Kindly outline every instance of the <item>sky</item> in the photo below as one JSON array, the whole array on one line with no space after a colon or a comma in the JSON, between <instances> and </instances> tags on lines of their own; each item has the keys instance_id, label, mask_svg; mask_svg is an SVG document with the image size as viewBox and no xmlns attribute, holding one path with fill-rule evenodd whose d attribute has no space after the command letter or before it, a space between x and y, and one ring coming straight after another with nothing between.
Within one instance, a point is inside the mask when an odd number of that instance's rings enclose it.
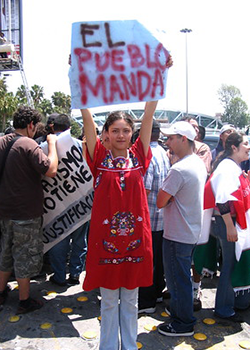
<instances>
[{"instance_id":1,"label":"sky","mask_svg":"<svg viewBox=\"0 0 250 350\"><path fill-rule=\"evenodd\" d=\"M70 95L68 72L68 56L70 52L71 40L71 26L73 22L88 21L119 20L137 19L147 27L160 29L165 31L167 47L172 56L174 63L168 74L166 98L158 103L160 107L170 110L186 110L186 63L188 61L188 112L201 113L213 116L217 113L224 112L218 97L218 91L222 84L233 85L239 89L243 99L247 104L250 111L250 61L249 38L250 34L249 5L249 0L158 0L151 1L139 0L128 0L124 1L110 0L23 0L23 65L29 87L36 84L44 87L45 97L50 98L54 91L61 91ZM10 90L14 92L22 83L20 72L13 72L11 76L7 77L7 84ZM184 28L193 29L187 36L179 31ZM188 60L186 61L186 39L187 39L187 54Z\"/></svg>"}]
</instances>

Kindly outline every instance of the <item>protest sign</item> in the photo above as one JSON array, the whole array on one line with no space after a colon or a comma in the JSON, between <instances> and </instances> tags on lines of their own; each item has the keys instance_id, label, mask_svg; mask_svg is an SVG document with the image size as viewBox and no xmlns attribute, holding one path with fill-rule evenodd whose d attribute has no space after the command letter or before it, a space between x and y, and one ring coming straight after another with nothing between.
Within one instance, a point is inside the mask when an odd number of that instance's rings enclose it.
<instances>
[{"instance_id":1,"label":"protest sign","mask_svg":"<svg viewBox=\"0 0 250 350\"><path fill-rule=\"evenodd\" d=\"M59 162L56 178L42 177L42 183L44 194L43 236L44 248L44 252L48 251L52 247L90 219L93 200L93 177L83 156L78 142L71 137L69 129L59 135L57 141L57 150ZM48 146L46 141L40 145L44 152L48 155Z\"/></svg>"},{"instance_id":2,"label":"protest sign","mask_svg":"<svg viewBox=\"0 0 250 350\"><path fill-rule=\"evenodd\" d=\"M81 22L73 23L72 28L71 51L71 65L69 73L70 80L72 108L76 109L113 104L127 103L163 99L166 94L167 69L166 65L169 54L167 50L161 42L148 30L140 23L135 20L128 20L126 21L86 22Z\"/></svg>"}]
</instances>

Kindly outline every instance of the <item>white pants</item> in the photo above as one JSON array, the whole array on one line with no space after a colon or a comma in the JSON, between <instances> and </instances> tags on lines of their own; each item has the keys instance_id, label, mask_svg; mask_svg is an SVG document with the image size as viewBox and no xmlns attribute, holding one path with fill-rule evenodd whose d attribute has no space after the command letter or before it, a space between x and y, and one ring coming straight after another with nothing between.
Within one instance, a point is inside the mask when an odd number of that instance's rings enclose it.
<instances>
[{"instance_id":1,"label":"white pants","mask_svg":"<svg viewBox=\"0 0 250 350\"><path fill-rule=\"evenodd\" d=\"M107 289L101 287L100 290L102 299L101 300L101 328L100 345L99 350L119 350L119 333L120 331L121 343L121 350L137 350L137 346L136 342L137 336L138 301L138 288L131 290L125 288L121 288L114 290Z\"/></svg>"}]
</instances>

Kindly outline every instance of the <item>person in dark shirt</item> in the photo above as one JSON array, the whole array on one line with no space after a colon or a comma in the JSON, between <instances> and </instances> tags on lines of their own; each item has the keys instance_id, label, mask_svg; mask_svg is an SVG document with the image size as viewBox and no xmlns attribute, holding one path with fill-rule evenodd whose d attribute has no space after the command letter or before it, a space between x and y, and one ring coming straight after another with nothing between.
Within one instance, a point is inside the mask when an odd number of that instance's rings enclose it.
<instances>
[{"instance_id":1,"label":"person in dark shirt","mask_svg":"<svg viewBox=\"0 0 250 350\"><path fill-rule=\"evenodd\" d=\"M24 106L20 106L13 116L13 125L15 129L14 133L8 134L0 138L0 168L3 166L4 158L8 144L15 138L18 137L10 149L6 159L3 172L0 183L0 227L1 231L0 244L0 306L6 301L9 289L7 284L13 269L19 288L19 306L16 314L26 313L42 307L42 302L31 298L30 295L30 278L35 275L39 274L43 261L42 221L43 207L43 193L41 179L42 174L50 177L54 177L57 171L58 161L56 149L56 135L47 135L48 149L48 156L45 155L37 143L32 139L36 133L37 124L41 119L40 113L32 108Z\"/></svg>"}]
</instances>

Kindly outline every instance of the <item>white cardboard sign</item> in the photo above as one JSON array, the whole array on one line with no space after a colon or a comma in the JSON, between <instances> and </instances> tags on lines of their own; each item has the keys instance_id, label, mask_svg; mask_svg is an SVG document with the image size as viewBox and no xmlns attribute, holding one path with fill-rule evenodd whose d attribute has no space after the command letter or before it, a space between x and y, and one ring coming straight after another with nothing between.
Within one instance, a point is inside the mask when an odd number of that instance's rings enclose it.
<instances>
[{"instance_id":1,"label":"white cardboard sign","mask_svg":"<svg viewBox=\"0 0 250 350\"><path fill-rule=\"evenodd\" d=\"M56 177L50 178L42 175L42 183L44 194L43 236L44 252L48 251L52 247L90 219L93 200L93 178L89 168L82 154L82 151L70 134L70 129L59 135L56 144L59 163ZM48 155L48 146L46 141L40 145L44 152Z\"/></svg>"},{"instance_id":2,"label":"white cardboard sign","mask_svg":"<svg viewBox=\"0 0 250 350\"><path fill-rule=\"evenodd\" d=\"M127 20L125 21L114 21L78 22L72 24L71 55L71 65L69 73L70 81L72 105L72 109L102 106L105 105L127 103L154 100L165 98L166 94L167 71L166 64L169 53L162 43L148 30L140 23L135 20Z\"/></svg>"}]
</instances>

